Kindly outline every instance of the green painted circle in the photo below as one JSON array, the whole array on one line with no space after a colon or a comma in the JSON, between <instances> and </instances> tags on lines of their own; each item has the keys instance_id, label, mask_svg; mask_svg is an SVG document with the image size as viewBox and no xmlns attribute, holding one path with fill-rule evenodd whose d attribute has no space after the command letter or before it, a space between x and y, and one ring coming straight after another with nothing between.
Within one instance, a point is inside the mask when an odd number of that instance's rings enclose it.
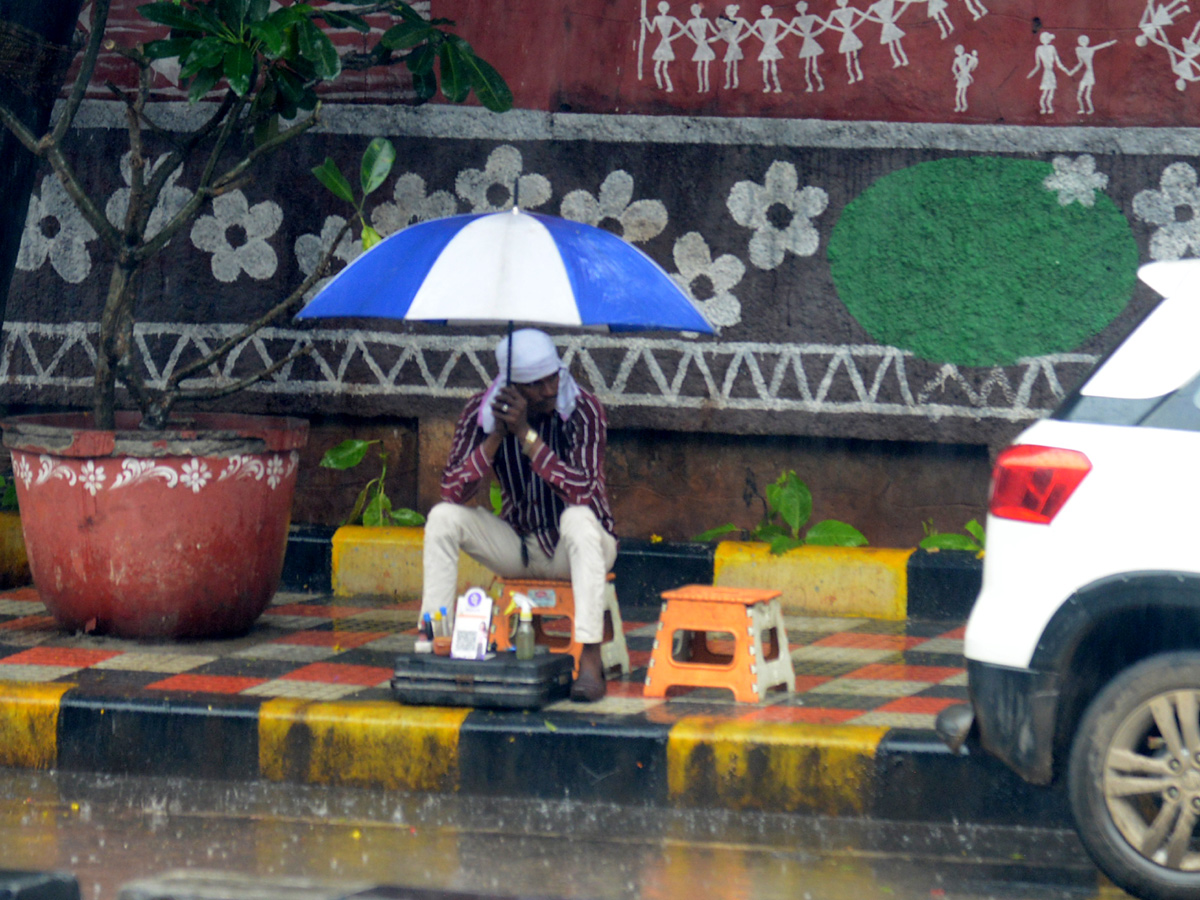
<instances>
[{"instance_id":1,"label":"green painted circle","mask_svg":"<svg viewBox=\"0 0 1200 900\"><path fill-rule=\"evenodd\" d=\"M969 157L926 162L885 176L847 206L832 233L828 253L833 279L842 302L875 341L908 350L923 358L972 366L1008 365L1021 358L1074 350L1108 324L1128 303L1135 284L1139 253L1128 222L1107 194L1096 190L1092 208L1076 202L1061 206L1058 193L1042 184L1055 170L1046 162L992 157Z\"/></svg>"}]
</instances>

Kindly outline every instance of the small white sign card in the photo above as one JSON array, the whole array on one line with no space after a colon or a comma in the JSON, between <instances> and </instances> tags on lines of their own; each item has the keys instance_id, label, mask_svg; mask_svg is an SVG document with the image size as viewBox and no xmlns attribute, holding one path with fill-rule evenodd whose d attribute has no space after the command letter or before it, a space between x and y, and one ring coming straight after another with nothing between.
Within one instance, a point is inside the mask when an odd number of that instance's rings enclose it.
<instances>
[{"instance_id":1,"label":"small white sign card","mask_svg":"<svg viewBox=\"0 0 1200 900\"><path fill-rule=\"evenodd\" d=\"M451 645L451 657L457 659L470 659L481 660L489 657L488 649L493 602L491 597L481 588L472 587L463 595L458 598Z\"/></svg>"}]
</instances>

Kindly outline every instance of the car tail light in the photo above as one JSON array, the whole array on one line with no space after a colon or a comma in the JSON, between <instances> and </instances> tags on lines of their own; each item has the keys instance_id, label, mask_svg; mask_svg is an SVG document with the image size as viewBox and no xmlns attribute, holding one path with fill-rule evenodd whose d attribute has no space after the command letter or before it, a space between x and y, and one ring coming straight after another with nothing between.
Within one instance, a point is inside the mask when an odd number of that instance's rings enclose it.
<instances>
[{"instance_id":1,"label":"car tail light","mask_svg":"<svg viewBox=\"0 0 1200 900\"><path fill-rule=\"evenodd\" d=\"M1049 525L1092 467L1087 457L1079 451L1033 445L1016 445L1005 450L999 455L993 474L989 511L997 517Z\"/></svg>"}]
</instances>

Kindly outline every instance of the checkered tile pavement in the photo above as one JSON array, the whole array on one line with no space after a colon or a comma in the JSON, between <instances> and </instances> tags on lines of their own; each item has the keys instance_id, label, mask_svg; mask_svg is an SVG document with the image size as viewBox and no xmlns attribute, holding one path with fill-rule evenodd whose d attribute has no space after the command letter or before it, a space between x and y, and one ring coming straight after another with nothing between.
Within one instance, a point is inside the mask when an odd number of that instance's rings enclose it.
<instances>
[{"instance_id":1,"label":"checkered tile pavement","mask_svg":"<svg viewBox=\"0 0 1200 900\"><path fill-rule=\"evenodd\" d=\"M280 594L249 634L232 639L151 643L63 632L54 624L30 587L0 593L0 681L69 683L135 693L183 692L324 700L391 700L388 684L397 654L412 651L419 606L357 597L352 603L325 595ZM642 690L657 623L624 623L633 672L609 684L609 695L598 704L583 706L564 701L549 708L600 715L639 715L664 723L694 714L757 721L931 728L938 711L967 697L961 627L939 622L784 616L797 679L795 695L773 692L757 705L736 704L729 692L717 689L674 689L666 700L645 698Z\"/></svg>"}]
</instances>

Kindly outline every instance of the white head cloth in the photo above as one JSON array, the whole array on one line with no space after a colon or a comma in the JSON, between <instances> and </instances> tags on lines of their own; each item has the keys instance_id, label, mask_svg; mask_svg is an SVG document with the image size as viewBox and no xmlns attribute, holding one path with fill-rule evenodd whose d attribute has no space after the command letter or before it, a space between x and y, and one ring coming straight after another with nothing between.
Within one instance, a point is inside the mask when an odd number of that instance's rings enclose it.
<instances>
[{"instance_id":1,"label":"white head cloth","mask_svg":"<svg viewBox=\"0 0 1200 900\"><path fill-rule=\"evenodd\" d=\"M573 414L580 389L566 367L562 365L552 339L545 333L535 329L518 329L511 334L512 362L511 376L513 384L530 384L557 373L559 377L556 411L565 422ZM492 399L497 391L505 385L508 371L509 337L505 337L497 344L495 352L499 373L486 392L479 409L478 422L486 434L494 431L496 424L492 406Z\"/></svg>"}]
</instances>

